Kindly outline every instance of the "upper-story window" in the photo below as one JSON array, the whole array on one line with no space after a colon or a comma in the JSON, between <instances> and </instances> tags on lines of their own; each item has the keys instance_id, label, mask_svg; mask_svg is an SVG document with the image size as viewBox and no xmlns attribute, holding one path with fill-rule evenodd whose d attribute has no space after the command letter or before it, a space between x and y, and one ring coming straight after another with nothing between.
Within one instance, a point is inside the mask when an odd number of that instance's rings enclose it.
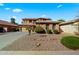
<instances>
[{"instance_id":1,"label":"upper-story window","mask_svg":"<svg viewBox=\"0 0 79 59\"><path fill-rule=\"evenodd\" d=\"M33 23L34 25L36 22L36 20L34 20Z\"/></svg>"},{"instance_id":2,"label":"upper-story window","mask_svg":"<svg viewBox=\"0 0 79 59\"><path fill-rule=\"evenodd\" d=\"M36 20L32 21L35 22L36 22Z\"/></svg>"},{"instance_id":3,"label":"upper-story window","mask_svg":"<svg viewBox=\"0 0 79 59\"><path fill-rule=\"evenodd\" d=\"M29 23L33 22L31 21L33 20L29 20Z\"/></svg>"}]
</instances>

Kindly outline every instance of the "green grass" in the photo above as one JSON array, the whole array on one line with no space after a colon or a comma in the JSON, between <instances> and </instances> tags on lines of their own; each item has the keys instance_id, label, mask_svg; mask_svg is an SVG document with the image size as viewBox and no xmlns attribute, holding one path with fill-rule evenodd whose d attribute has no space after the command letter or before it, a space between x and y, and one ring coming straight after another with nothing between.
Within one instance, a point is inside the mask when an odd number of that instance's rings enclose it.
<instances>
[{"instance_id":1,"label":"green grass","mask_svg":"<svg viewBox=\"0 0 79 59\"><path fill-rule=\"evenodd\" d=\"M79 37L71 36L66 36L61 39L61 43L65 46L71 49L75 49L73 50L79 49Z\"/></svg>"}]
</instances>

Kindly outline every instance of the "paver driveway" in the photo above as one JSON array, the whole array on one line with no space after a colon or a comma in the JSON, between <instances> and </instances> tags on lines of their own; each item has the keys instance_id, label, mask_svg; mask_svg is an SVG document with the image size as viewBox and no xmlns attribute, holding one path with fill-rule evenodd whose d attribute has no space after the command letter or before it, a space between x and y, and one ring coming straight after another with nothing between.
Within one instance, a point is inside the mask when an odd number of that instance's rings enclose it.
<instances>
[{"instance_id":1,"label":"paver driveway","mask_svg":"<svg viewBox=\"0 0 79 59\"><path fill-rule=\"evenodd\" d=\"M12 33L7 33L3 35L0 36L0 49L1 49L10 44L21 37L25 35L26 35L26 31L25 33L23 32L10 32Z\"/></svg>"}]
</instances>

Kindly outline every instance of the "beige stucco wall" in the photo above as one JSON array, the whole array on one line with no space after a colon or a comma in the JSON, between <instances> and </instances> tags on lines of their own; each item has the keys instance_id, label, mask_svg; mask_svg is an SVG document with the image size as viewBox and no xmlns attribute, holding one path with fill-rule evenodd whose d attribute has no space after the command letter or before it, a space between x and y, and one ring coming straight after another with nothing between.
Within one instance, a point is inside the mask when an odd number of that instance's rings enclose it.
<instances>
[{"instance_id":1,"label":"beige stucco wall","mask_svg":"<svg viewBox=\"0 0 79 59\"><path fill-rule=\"evenodd\" d=\"M8 27L3 27L6 32L8 31L7 28Z\"/></svg>"},{"instance_id":2,"label":"beige stucco wall","mask_svg":"<svg viewBox=\"0 0 79 59\"><path fill-rule=\"evenodd\" d=\"M22 32L27 32L26 27L22 27Z\"/></svg>"},{"instance_id":3,"label":"beige stucco wall","mask_svg":"<svg viewBox=\"0 0 79 59\"><path fill-rule=\"evenodd\" d=\"M49 24L49 29L52 29L52 24Z\"/></svg>"},{"instance_id":4,"label":"beige stucco wall","mask_svg":"<svg viewBox=\"0 0 79 59\"><path fill-rule=\"evenodd\" d=\"M24 23L22 24L26 24L33 23L33 21L31 22L28 21L30 20L26 20L22 22Z\"/></svg>"},{"instance_id":5,"label":"beige stucco wall","mask_svg":"<svg viewBox=\"0 0 79 59\"><path fill-rule=\"evenodd\" d=\"M68 33L73 33L77 31L77 28L71 24L69 25L64 25L59 27L65 32Z\"/></svg>"},{"instance_id":6,"label":"beige stucco wall","mask_svg":"<svg viewBox=\"0 0 79 59\"><path fill-rule=\"evenodd\" d=\"M28 30L27 26L23 26L25 27L22 27L22 32L28 32ZM34 27L31 27L31 32L33 29L32 28Z\"/></svg>"},{"instance_id":7,"label":"beige stucco wall","mask_svg":"<svg viewBox=\"0 0 79 59\"><path fill-rule=\"evenodd\" d=\"M60 31L60 28L59 30L60 26L57 24L56 24L54 29Z\"/></svg>"}]
</instances>

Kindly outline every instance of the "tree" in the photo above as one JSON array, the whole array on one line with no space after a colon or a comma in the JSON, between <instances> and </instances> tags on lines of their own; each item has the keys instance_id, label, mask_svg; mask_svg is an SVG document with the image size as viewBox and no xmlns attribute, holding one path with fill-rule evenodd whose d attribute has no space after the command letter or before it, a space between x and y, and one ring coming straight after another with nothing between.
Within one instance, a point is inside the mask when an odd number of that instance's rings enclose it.
<instances>
[{"instance_id":1,"label":"tree","mask_svg":"<svg viewBox=\"0 0 79 59\"><path fill-rule=\"evenodd\" d=\"M18 23L16 23L16 19L12 17L11 19L10 19L12 24L18 25ZM12 30L15 31L19 31L19 27L16 27Z\"/></svg>"},{"instance_id":2,"label":"tree","mask_svg":"<svg viewBox=\"0 0 79 59\"><path fill-rule=\"evenodd\" d=\"M15 22L15 18L11 18L11 23L14 24L18 25L19 24Z\"/></svg>"},{"instance_id":3,"label":"tree","mask_svg":"<svg viewBox=\"0 0 79 59\"><path fill-rule=\"evenodd\" d=\"M61 19L57 20L60 22L65 22L65 20Z\"/></svg>"},{"instance_id":4,"label":"tree","mask_svg":"<svg viewBox=\"0 0 79 59\"><path fill-rule=\"evenodd\" d=\"M11 23L14 24L15 24L15 18L11 18Z\"/></svg>"}]
</instances>

